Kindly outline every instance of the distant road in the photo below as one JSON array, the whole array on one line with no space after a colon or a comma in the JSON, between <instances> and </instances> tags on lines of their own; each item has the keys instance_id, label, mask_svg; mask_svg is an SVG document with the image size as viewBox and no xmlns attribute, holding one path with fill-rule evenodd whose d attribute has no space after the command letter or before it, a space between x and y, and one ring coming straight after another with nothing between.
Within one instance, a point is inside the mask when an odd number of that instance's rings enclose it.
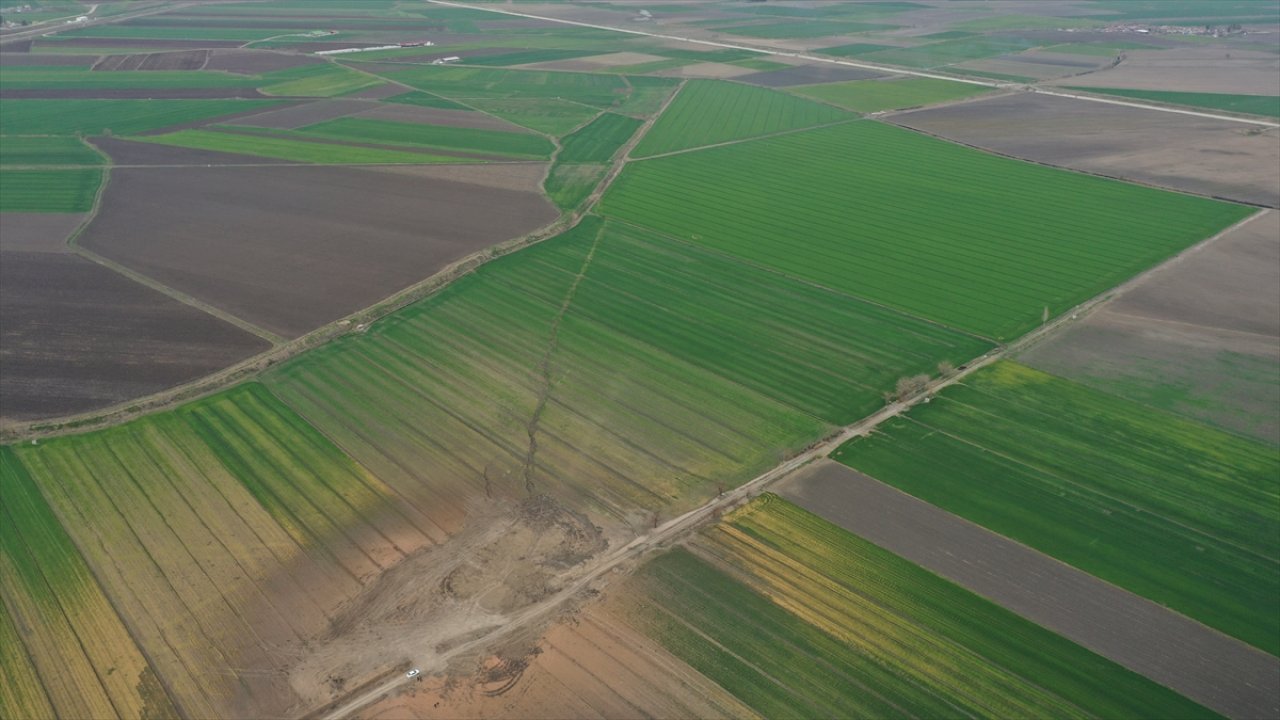
<instances>
[{"instance_id":1,"label":"distant road","mask_svg":"<svg viewBox=\"0 0 1280 720\"><path fill-rule=\"evenodd\" d=\"M1182 109L1156 105L1048 90L1029 85L959 77L944 74L885 65L853 61L817 56L799 52L786 51L657 33L652 33L633 29L587 23L482 6L476 6L444 0L425 0L433 4L483 11L564 24L730 49L737 49L777 56L798 58L810 61L878 71L893 74L938 79L1009 90L1022 89L1054 96L1175 113L1275 128L1280 127L1280 123L1265 120Z\"/></svg>"},{"instance_id":2,"label":"distant road","mask_svg":"<svg viewBox=\"0 0 1280 720\"><path fill-rule=\"evenodd\" d=\"M0 35L0 49L4 45L17 41L26 40L65 30L78 29L103 24L108 24L125 20L163 12L191 5L193 3L186 2L182 3L165 3L148 7L138 10L102 17L94 17L84 22L69 24L64 21L56 24L42 24L23 30L11 33Z\"/></svg>"},{"instance_id":3,"label":"distant road","mask_svg":"<svg viewBox=\"0 0 1280 720\"><path fill-rule=\"evenodd\" d=\"M1238 720L1280 717L1280 659L1179 614L835 462L825 460L780 482L773 490L819 516L956 583L1127 668L1156 681L1217 712Z\"/></svg>"}]
</instances>

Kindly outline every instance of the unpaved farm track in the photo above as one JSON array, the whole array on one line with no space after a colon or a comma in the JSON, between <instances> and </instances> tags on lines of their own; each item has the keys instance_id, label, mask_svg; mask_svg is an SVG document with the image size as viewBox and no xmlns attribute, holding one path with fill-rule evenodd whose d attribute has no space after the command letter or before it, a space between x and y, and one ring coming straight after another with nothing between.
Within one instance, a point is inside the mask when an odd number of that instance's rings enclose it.
<instances>
[{"instance_id":1,"label":"unpaved farm track","mask_svg":"<svg viewBox=\"0 0 1280 720\"><path fill-rule=\"evenodd\" d=\"M449 638L422 638L423 656L432 660L421 665L426 675L444 670L450 659L494 645L508 635L545 621L558 609L591 588L596 581L615 569L640 560L653 552L666 548L718 518L726 511L759 495L775 483L814 461L824 461L829 454L849 440L869 433L886 421L900 415L945 387L961 382L974 372L1037 343L1093 310L1115 295L1137 286L1153 273L1180 262L1231 231L1263 215L1265 211L1250 216L1112 289L1079 305L1008 346L999 347L975 359L953 374L933 381L913 396L891 404L830 436L766 472L688 512L661 525L609 553L588 562L577 578L553 595L508 616L507 622L477 637L472 637L441 654L432 650ZM356 696L337 700L329 705L333 710L321 716L327 720L345 718L413 680L401 674L381 685Z\"/></svg>"},{"instance_id":2,"label":"unpaved farm track","mask_svg":"<svg viewBox=\"0 0 1280 720\"><path fill-rule=\"evenodd\" d=\"M822 517L1067 638L1231 718L1280 717L1280 659L1163 607L832 461L823 460L792 475L774 489L783 496Z\"/></svg>"}]
</instances>

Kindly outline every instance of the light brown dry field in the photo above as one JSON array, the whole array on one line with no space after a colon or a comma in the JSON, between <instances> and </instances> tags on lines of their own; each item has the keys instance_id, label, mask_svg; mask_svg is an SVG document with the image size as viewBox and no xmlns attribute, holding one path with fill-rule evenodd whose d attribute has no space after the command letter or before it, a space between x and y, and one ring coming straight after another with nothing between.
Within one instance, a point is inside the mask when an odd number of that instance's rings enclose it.
<instances>
[{"instance_id":1,"label":"light brown dry field","mask_svg":"<svg viewBox=\"0 0 1280 720\"><path fill-rule=\"evenodd\" d=\"M738 81L766 87L784 87L833 82L870 79L884 77L884 73L856 68L827 65L801 65L792 68L753 73L736 77Z\"/></svg>"},{"instance_id":2,"label":"light brown dry field","mask_svg":"<svg viewBox=\"0 0 1280 720\"><path fill-rule=\"evenodd\" d=\"M557 210L539 194L361 168L312 166L116 168L104 193L101 210L80 237L80 244L134 270L279 335L293 338L372 304L428 276L453 261L498 242L529 232L557 218Z\"/></svg>"},{"instance_id":3,"label":"light brown dry field","mask_svg":"<svg viewBox=\"0 0 1280 720\"><path fill-rule=\"evenodd\" d=\"M589 71L661 61L667 59L661 56L631 51L624 51L558 61L552 61L528 65L524 67L558 70L575 71Z\"/></svg>"},{"instance_id":4,"label":"light brown dry field","mask_svg":"<svg viewBox=\"0 0 1280 720\"><path fill-rule=\"evenodd\" d=\"M1274 207L1280 206L1280 146L1276 131L1234 122L1029 93L1022 93L891 115L888 121L966 144L1033 161L1190 192Z\"/></svg>"},{"instance_id":5,"label":"light brown dry field","mask_svg":"<svg viewBox=\"0 0 1280 720\"><path fill-rule=\"evenodd\" d=\"M605 598L573 614L565 614L535 642L511 640L491 654L467 658L446 675L428 677L403 694L385 699L358 713L361 720L432 720L554 718L565 720L602 718L754 718L755 713L715 683L624 622L612 600L611 589L605 589Z\"/></svg>"},{"instance_id":6,"label":"light brown dry field","mask_svg":"<svg viewBox=\"0 0 1280 720\"><path fill-rule=\"evenodd\" d=\"M1086 87L1142 89L1146 90L1268 95L1280 94L1277 79L1280 75L1280 55L1270 52L1242 49L1226 44L1216 44L1211 46L1170 48L1158 50L1127 51L1125 60L1116 67L1083 76L1061 80L1057 84Z\"/></svg>"},{"instance_id":7,"label":"light brown dry field","mask_svg":"<svg viewBox=\"0 0 1280 720\"><path fill-rule=\"evenodd\" d=\"M683 66L655 73L656 75L666 77L726 79L755 74L756 70L722 63L702 62Z\"/></svg>"},{"instance_id":8,"label":"light brown dry field","mask_svg":"<svg viewBox=\"0 0 1280 720\"><path fill-rule=\"evenodd\" d=\"M1117 298L1075 326L1024 354L1021 361L1052 373L1280 445L1280 285L1280 213L1273 211L1226 235L1184 261L1153 275L1137 288Z\"/></svg>"},{"instance_id":9,"label":"light brown dry field","mask_svg":"<svg viewBox=\"0 0 1280 720\"><path fill-rule=\"evenodd\" d=\"M90 411L163 390L207 375L267 349L269 343L223 321L78 256L59 251L52 241L28 250L12 250L7 247L0 255L0 366L0 419L13 422Z\"/></svg>"}]
</instances>

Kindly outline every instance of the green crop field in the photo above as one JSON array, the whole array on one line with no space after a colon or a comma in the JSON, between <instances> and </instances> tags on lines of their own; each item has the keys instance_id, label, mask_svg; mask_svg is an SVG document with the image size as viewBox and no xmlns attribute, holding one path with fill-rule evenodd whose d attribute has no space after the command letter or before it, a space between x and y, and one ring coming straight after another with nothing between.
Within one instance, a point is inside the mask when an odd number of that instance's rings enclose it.
<instances>
[{"instance_id":1,"label":"green crop field","mask_svg":"<svg viewBox=\"0 0 1280 720\"><path fill-rule=\"evenodd\" d=\"M860 59L876 62L912 67L929 68L1023 51L1038 45L1035 41L1004 37L977 37L951 40L914 47L888 50L862 55Z\"/></svg>"},{"instance_id":2,"label":"green crop field","mask_svg":"<svg viewBox=\"0 0 1280 720\"><path fill-rule=\"evenodd\" d=\"M1011 363L1002 363L942 392L934 401L841 448L833 457L883 481L1120 586L1150 598L1276 655L1280 651L1280 617L1274 612L1280 584L1276 558L1280 553L1280 461L1271 447Z\"/></svg>"},{"instance_id":3,"label":"green crop field","mask_svg":"<svg viewBox=\"0 0 1280 720\"><path fill-rule=\"evenodd\" d=\"M464 102L472 107L510 122L548 135L561 136L588 122L601 111L597 108L584 105L580 103L552 98L548 99L475 99L469 98Z\"/></svg>"},{"instance_id":4,"label":"green crop field","mask_svg":"<svg viewBox=\"0 0 1280 720\"><path fill-rule=\"evenodd\" d=\"M0 165L100 165L105 161L101 155L78 138L62 136L22 136L0 135Z\"/></svg>"},{"instance_id":5,"label":"green crop field","mask_svg":"<svg viewBox=\"0 0 1280 720\"><path fill-rule=\"evenodd\" d=\"M467 110L467 107L453 101L421 91L413 91L384 98L381 102L386 102L444 109Z\"/></svg>"},{"instance_id":6,"label":"green crop field","mask_svg":"<svg viewBox=\"0 0 1280 720\"><path fill-rule=\"evenodd\" d=\"M627 80L631 90L627 98L613 107L613 111L622 114L644 117L650 116L657 112L679 84L678 80L667 78L640 76L628 76Z\"/></svg>"},{"instance_id":7,"label":"green crop field","mask_svg":"<svg viewBox=\"0 0 1280 720\"><path fill-rule=\"evenodd\" d=\"M1072 87L1067 89L1093 93L1110 95L1169 104L1206 108L1280 118L1280 96L1248 95L1234 94L1181 92L1089 87Z\"/></svg>"},{"instance_id":8,"label":"green crop field","mask_svg":"<svg viewBox=\"0 0 1280 720\"><path fill-rule=\"evenodd\" d=\"M269 28L242 27L238 28L199 27L196 20L190 26L176 27L129 25L101 25L64 31L58 34L63 38L156 39L230 41L252 41L292 32L305 32L300 30L284 30Z\"/></svg>"},{"instance_id":9,"label":"green crop field","mask_svg":"<svg viewBox=\"0 0 1280 720\"><path fill-rule=\"evenodd\" d=\"M261 92L269 95L286 96L330 97L342 95L381 84L380 79L335 63L327 63L319 65L309 65L276 72L263 76L268 83L260 87Z\"/></svg>"},{"instance_id":10,"label":"green crop field","mask_svg":"<svg viewBox=\"0 0 1280 720\"><path fill-rule=\"evenodd\" d=\"M733 140L849 119L850 115L832 107L764 88L718 81L694 80L687 83L658 120L633 151L633 157L643 157Z\"/></svg>"},{"instance_id":11,"label":"green crop field","mask_svg":"<svg viewBox=\"0 0 1280 720\"><path fill-rule=\"evenodd\" d=\"M464 64L483 66L511 66L571 59L599 54L597 49L536 49L531 50L480 56L467 58Z\"/></svg>"},{"instance_id":12,"label":"green crop field","mask_svg":"<svg viewBox=\"0 0 1280 720\"><path fill-rule=\"evenodd\" d=\"M279 104L275 101L243 100L238 99L196 100L162 99L158 100L68 99L6 99L0 106L0 132L7 134L101 134L108 130L117 135L128 135L184 123L254 110L264 110Z\"/></svg>"},{"instance_id":13,"label":"green crop field","mask_svg":"<svg viewBox=\"0 0 1280 720\"><path fill-rule=\"evenodd\" d=\"M851 21L826 20L819 22L782 22L759 25L744 25L715 28L719 32L747 37L764 38L806 38L823 37L895 29L896 25Z\"/></svg>"},{"instance_id":14,"label":"green crop field","mask_svg":"<svg viewBox=\"0 0 1280 720\"><path fill-rule=\"evenodd\" d=\"M676 549L646 564L614 595L615 613L765 717L1215 717L1213 713L1144 678L774 496L766 494L694 539L691 550Z\"/></svg>"},{"instance_id":15,"label":"green crop field","mask_svg":"<svg viewBox=\"0 0 1280 720\"><path fill-rule=\"evenodd\" d=\"M564 138L561 143L563 147L557 156L557 163L604 163L610 161L619 148L628 141L638 128L643 124L641 120L613 113L604 113L592 122Z\"/></svg>"},{"instance_id":16,"label":"green crop field","mask_svg":"<svg viewBox=\"0 0 1280 720\"><path fill-rule=\"evenodd\" d=\"M603 178L608 166L601 164L569 164L557 163L552 166L544 183L544 189L550 199L562 210L572 210L577 208L590 194Z\"/></svg>"},{"instance_id":17,"label":"green crop field","mask_svg":"<svg viewBox=\"0 0 1280 720\"><path fill-rule=\"evenodd\" d=\"M607 107L627 96L627 85L623 79L615 75L448 66L421 66L413 68L380 73L393 80L418 89L447 97L463 99L467 98L552 99L578 102L599 107Z\"/></svg>"},{"instance_id":18,"label":"green crop field","mask_svg":"<svg viewBox=\"0 0 1280 720\"><path fill-rule=\"evenodd\" d=\"M793 92L841 106L859 112L873 112L926 105L979 95L993 90L985 86L927 78L904 78L893 80L862 80L791 88Z\"/></svg>"},{"instance_id":19,"label":"green crop field","mask_svg":"<svg viewBox=\"0 0 1280 720\"><path fill-rule=\"evenodd\" d=\"M897 46L870 43L854 43L824 48L814 51L822 54L846 57L855 56L883 50L895 49Z\"/></svg>"},{"instance_id":20,"label":"green crop field","mask_svg":"<svg viewBox=\"0 0 1280 720\"><path fill-rule=\"evenodd\" d=\"M75 717L137 717L151 713L157 717L175 714L172 704L111 604L31 477L9 448L0 447L0 601L0 674L5 691L0 694L0 707L8 718L44 716Z\"/></svg>"},{"instance_id":21,"label":"green crop field","mask_svg":"<svg viewBox=\"0 0 1280 720\"><path fill-rule=\"evenodd\" d=\"M396 122L361 118L339 118L298 129L301 134L348 141L411 146L482 153L525 158L549 158L555 148L551 141L541 136L523 132L508 132L425 124Z\"/></svg>"},{"instance_id":22,"label":"green crop field","mask_svg":"<svg viewBox=\"0 0 1280 720\"><path fill-rule=\"evenodd\" d=\"M298 162L322 164L352 164L375 163L418 164L477 162L468 158L309 141L282 136L247 134L209 130L184 130L162 135L130 138L131 140L204 150L254 155Z\"/></svg>"},{"instance_id":23,"label":"green crop field","mask_svg":"<svg viewBox=\"0 0 1280 720\"><path fill-rule=\"evenodd\" d=\"M102 179L102 171L95 169L59 169L55 170L6 170L0 174L0 212L86 212L92 208L95 196Z\"/></svg>"},{"instance_id":24,"label":"green crop field","mask_svg":"<svg viewBox=\"0 0 1280 720\"><path fill-rule=\"evenodd\" d=\"M995 339L1011 339L1039 324L1046 307L1053 316L1250 214L1250 208L1061 171L988 154L879 123L862 121L629 164L603 199L602 212L702 244L770 268Z\"/></svg>"},{"instance_id":25,"label":"green crop field","mask_svg":"<svg viewBox=\"0 0 1280 720\"><path fill-rule=\"evenodd\" d=\"M545 394L539 417L536 459L529 469L531 486L606 517L620 518L640 507L650 512L692 507L716 492L717 483L736 485L775 463L783 449L803 445L828 432L828 424L717 373L718 359L700 356L707 344L679 348L680 339L708 323L663 287L648 267L632 269L641 278L627 281L626 271L608 269L617 263L610 238L596 242L604 223L591 217L565 235L488 264L438 294L374 325L364 335L331 343L268 375L265 382L280 396L382 478L429 507L458 508L460 500L477 492L522 493L530 420ZM762 385L784 374L760 359L733 358ZM701 293L711 313L741 291L722 286ZM632 297L633 307L620 315L613 309ZM849 383L828 374L828 383ZM657 316L670 327L655 326Z\"/></svg>"},{"instance_id":26,"label":"green crop field","mask_svg":"<svg viewBox=\"0 0 1280 720\"><path fill-rule=\"evenodd\" d=\"M208 71L123 71L97 72L80 68L69 68L53 70L29 70L20 66L0 69L0 89L11 90L44 90L63 89L67 90L162 89L219 88L253 88L259 81L255 77Z\"/></svg>"}]
</instances>

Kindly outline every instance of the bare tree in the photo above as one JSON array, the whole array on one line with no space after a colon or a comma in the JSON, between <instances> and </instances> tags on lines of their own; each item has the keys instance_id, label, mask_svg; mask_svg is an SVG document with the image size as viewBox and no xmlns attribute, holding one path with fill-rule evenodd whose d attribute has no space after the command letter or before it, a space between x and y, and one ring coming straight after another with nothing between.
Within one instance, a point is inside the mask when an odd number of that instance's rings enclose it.
<instances>
[{"instance_id":1,"label":"bare tree","mask_svg":"<svg viewBox=\"0 0 1280 720\"><path fill-rule=\"evenodd\" d=\"M950 361L942 360L937 365L937 369L940 376L945 378L955 372L955 367Z\"/></svg>"},{"instance_id":2,"label":"bare tree","mask_svg":"<svg viewBox=\"0 0 1280 720\"><path fill-rule=\"evenodd\" d=\"M929 376L922 374L911 376L904 376L898 380L895 387L897 399L903 401L927 388L929 380Z\"/></svg>"}]
</instances>

